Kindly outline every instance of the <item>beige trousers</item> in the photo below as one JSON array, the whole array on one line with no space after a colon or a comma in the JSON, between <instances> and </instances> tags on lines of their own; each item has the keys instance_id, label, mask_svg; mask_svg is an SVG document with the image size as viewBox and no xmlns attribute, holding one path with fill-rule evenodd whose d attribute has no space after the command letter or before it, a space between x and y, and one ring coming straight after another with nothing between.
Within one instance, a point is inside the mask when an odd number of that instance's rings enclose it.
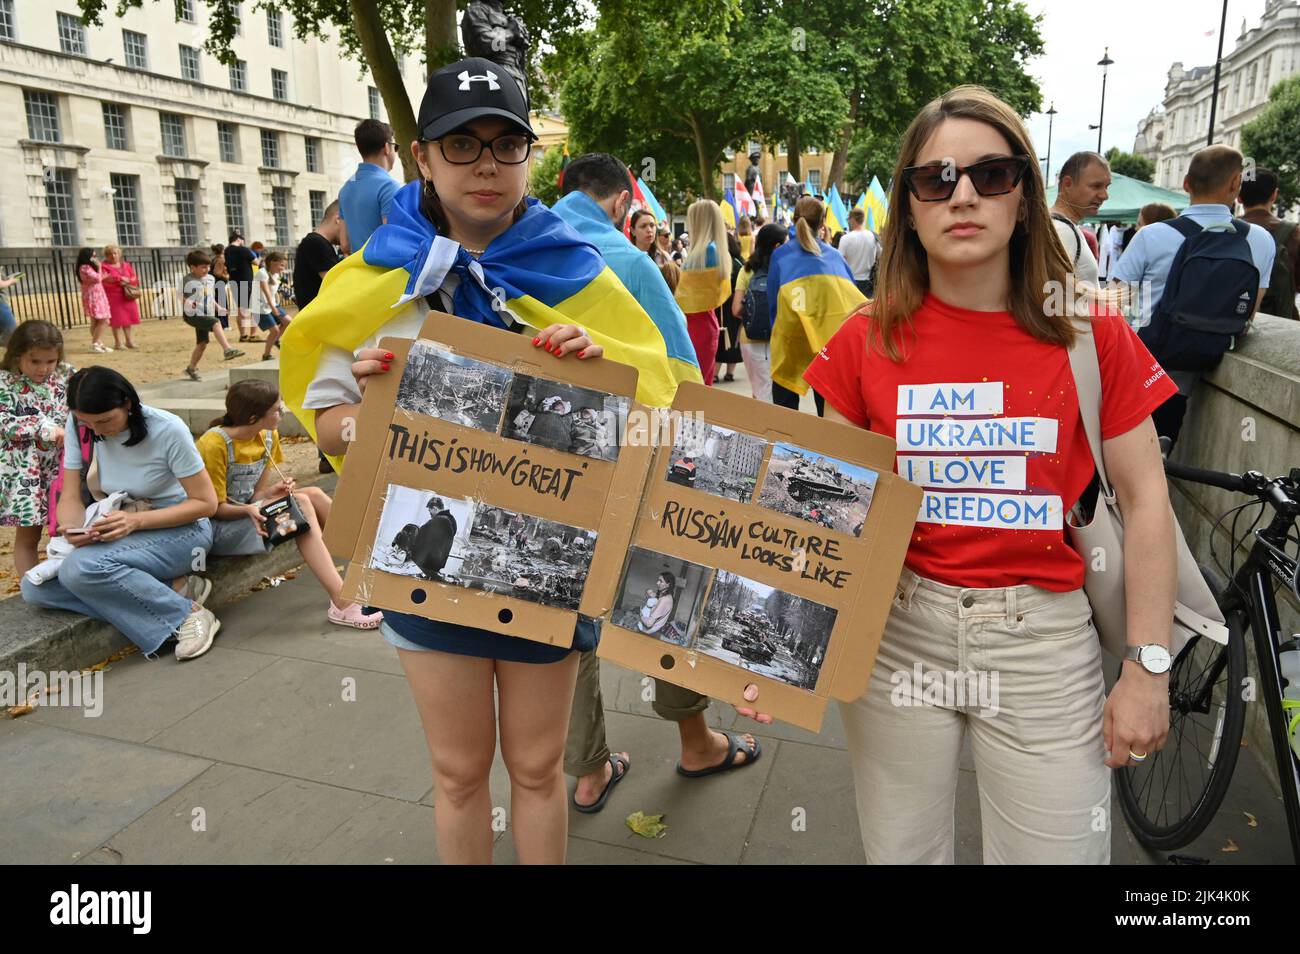
<instances>
[{"instance_id":1,"label":"beige trousers","mask_svg":"<svg viewBox=\"0 0 1300 954\"><path fill-rule=\"evenodd\" d=\"M1104 695L1099 642L1083 590L1060 594L1028 585L998 589L965 589L938 584L904 569L866 695L853 703L840 703L854 774L861 833L868 863L943 864L954 861L955 798L963 739L969 734L979 788L984 863L1108 864L1110 859L1110 770L1105 766L1102 727Z\"/></svg>"}]
</instances>

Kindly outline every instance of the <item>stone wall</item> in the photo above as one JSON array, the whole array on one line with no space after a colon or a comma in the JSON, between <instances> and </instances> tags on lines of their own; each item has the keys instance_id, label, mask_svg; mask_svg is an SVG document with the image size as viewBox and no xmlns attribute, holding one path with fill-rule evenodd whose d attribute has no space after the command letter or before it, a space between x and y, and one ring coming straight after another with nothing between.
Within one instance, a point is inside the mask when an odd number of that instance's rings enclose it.
<instances>
[{"instance_id":1,"label":"stone wall","mask_svg":"<svg viewBox=\"0 0 1300 954\"><path fill-rule=\"evenodd\" d=\"M1272 478L1300 467L1300 323L1263 314L1257 318L1251 331L1194 393L1173 459L1190 466L1237 473L1255 469ZM1210 551L1210 530L1221 515L1247 498L1217 489L1171 479L1171 496L1178 519L1198 561L1214 566ZM1259 696L1247 709L1246 736L1277 784L1263 699ZM1292 593L1280 588L1278 594L1282 631L1288 636L1300 632L1300 607ZM1224 565L1228 563L1229 540L1226 528L1214 532L1215 549ZM1252 677L1258 680L1258 670L1252 644L1248 642L1248 666ZM1235 553L1238 563L1245 557L1251 543L1250 539Z\"/></svg>"}]
</instances>

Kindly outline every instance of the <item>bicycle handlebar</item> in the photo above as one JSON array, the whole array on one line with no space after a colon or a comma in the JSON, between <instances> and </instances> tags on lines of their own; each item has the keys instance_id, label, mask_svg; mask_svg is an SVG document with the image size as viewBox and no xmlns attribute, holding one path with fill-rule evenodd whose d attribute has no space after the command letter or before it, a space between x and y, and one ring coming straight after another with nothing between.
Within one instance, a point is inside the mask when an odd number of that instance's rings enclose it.
<instances>
[{"instance_id":1,"label":"bicycle handlebar","mask_svg":"<svg viewBox=\"0 0 1300 954\"><path fill-rule=\"evenodd\" d=\"M1257 489L1239 475L1194 468L1166 460L1164 464L1166 474L1169 476L1212 486L1238 493L1255 494Z\"/></svg>"}]
</instances>

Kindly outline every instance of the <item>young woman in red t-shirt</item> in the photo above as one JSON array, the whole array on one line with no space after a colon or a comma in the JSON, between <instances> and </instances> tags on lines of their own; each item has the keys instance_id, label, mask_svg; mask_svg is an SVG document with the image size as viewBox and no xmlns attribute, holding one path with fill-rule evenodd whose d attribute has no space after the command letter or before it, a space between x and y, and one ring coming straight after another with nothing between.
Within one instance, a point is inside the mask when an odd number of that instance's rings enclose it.
<instances>
[{"instance_id":1,"label":"young woman in red t-shirt","mask_svg":"<svg viewBox=\"0 0 1300 954\"><path fill-rule=\"evenodd\" d=\"M1107 863L1111 838L1110 771L1161 748L1168 730L1168 678L1129 660L1108 699L1104 694L1099 643L1083 588L1084 562L1065 540L1063 518L1094 476L1067 351L1076 334L1060 306L1070 264L1049 218L1042 179L1027 131L1013 110L982 88L965 85L924 106L904 137L894 179L876 300L852 314L803 376L827 400L826 417L895 437L898 472L927 490L867 695L842 708L866 855L872 863L952 862L954 853L954 808L962 743L968 737L979 784L985 862ZM1120 316L1092 318L1105 398L1101 414L1104 459L1125 515L1125 577L1130 643L1170 645L1175 587L1174 524L1150 412L1175 389Z\"/></svg>"}]
</instances>

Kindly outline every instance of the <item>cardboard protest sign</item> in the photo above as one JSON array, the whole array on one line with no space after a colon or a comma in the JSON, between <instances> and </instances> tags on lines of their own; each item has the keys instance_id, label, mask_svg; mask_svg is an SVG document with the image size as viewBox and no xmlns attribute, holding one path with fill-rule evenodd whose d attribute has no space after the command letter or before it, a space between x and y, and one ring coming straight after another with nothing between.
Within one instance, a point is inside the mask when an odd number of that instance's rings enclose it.
<instances>
[{"instance_id":1,"label":"cardboard protest sign","mask_svg":"<svg viewBox=\"0 0 1300 954\"><path fill-rule=\"evenodd\" d=\"M697 385L682 384L673 405L674 438L658 447L624 447L622 460L636 459L648 477L634 520L612 519L601 524L602 543L625 554L621 567L594 567L589 586L611 595L598 651L601 657L728 702L753 707L800 726L818 731L829 698L853 700L865 692L923 492L893 473L895 445L890 438ZM758 702L745 702L742 690L750 682L759 686Z\"/></svg>"},{"instance_id":2,"label":"cardboard protest sign","mask_svg":"<svg viewBox=\"0 0 1300 954\"><path fill-rule=\"evenodd\" d=\"M637 371L609 361L557 360L533 347L529 338L433 311L415 340L386 338L379 344L394 354L390 373L370 378L324 539L332 552L349 560L343 596L366 604L561 646L571 645L578 614L598 616L606 600L587 581L616 572L622 555L602 545L600 523L615 497L629 500L615 511L633 511L643 476L620 446L636 391Z\"/></svg>"}]
</instances>

